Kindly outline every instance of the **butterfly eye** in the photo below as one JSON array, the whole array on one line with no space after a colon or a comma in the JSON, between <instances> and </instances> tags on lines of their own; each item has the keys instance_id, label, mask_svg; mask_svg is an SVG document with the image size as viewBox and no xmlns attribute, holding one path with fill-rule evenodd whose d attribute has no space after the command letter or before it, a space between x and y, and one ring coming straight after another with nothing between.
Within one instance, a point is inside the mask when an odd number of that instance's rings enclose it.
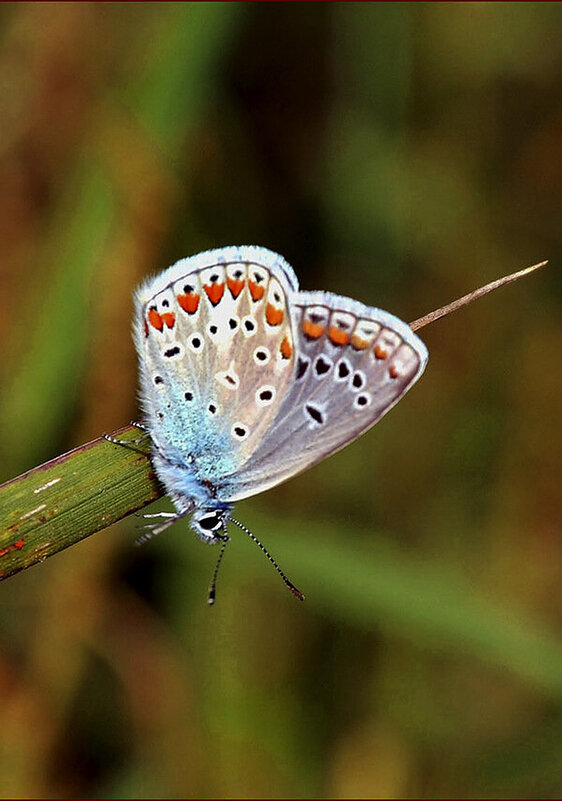
<instances>
[{"instance_id":1,"label":"butterfly eye","mask_svg":"<svg viewBox=\"0 0 562 801\"><path fill-rule=\"evenodd\" d=\"M215 531L219 529L222 525L222 514L216 511L214 511L202 517L195 520L195 521L203 530L208 531Z\"/></svg>"}]
</instances>

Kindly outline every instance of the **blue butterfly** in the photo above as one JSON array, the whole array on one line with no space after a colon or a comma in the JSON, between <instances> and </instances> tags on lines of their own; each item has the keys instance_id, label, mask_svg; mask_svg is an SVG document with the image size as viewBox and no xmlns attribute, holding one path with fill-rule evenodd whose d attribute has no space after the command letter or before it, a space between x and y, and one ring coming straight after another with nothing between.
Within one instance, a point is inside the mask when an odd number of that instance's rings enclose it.
<instances>
[{"instance_id":1,"label":"blue butterfly","mask_svg":"<svg viewBox=\"0 0 562 801\"><path fill-rule=\"evenodd\" d=\"M214 601L216 575L228 538L226 526L230 520L244 529L265 552L295 596L304 598L255 537L231 516L234 502L264 491L300 473L351 442L380 419L422 375L428 356L426 347L405 322L386 312L325 291L301 292L293 269L281 256L262 247L246 246L215 249L182 260L138 288L135 300L134 338L139 357L143 426L151 440L153 466L177 512L160 514L166 521L151 527L155 534L189 514L192 527L204 542L222 545L208 600Z\"/></svg>"}]
</instances>

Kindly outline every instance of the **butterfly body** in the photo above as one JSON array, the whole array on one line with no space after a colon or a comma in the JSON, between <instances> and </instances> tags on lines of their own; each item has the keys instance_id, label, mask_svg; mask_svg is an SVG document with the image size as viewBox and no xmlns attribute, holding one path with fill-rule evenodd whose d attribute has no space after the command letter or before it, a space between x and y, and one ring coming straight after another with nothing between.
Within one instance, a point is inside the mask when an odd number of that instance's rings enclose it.
<instances>
[{"instance_id":1,"label":"butterfly body","mask_svg":"<svg viewBox=\"0 0 562 801\"><path fill-rule=\"evenodd\" d=\"M177 509L177 517L192 514L192 526L201 538L212 543L221 541L234 502L271 487L299 473L355 439L391 408L420 376L427 360L427 349L406 324L389 313L328 292L301 292L291 266L280 256L264 248L247 246L216 249L180 261L137 290L134 336L139 356L144 422L152 440L154 468Z\"/></svg>"}]
</instances>

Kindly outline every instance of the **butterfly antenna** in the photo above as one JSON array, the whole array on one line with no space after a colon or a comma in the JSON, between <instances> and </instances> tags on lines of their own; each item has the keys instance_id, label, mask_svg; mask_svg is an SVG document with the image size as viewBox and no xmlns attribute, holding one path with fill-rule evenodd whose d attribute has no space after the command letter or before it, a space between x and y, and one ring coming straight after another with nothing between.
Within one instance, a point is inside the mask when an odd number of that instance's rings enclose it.
<instances>
[{"instance_id":1,"label":"butterfly antenna","mask_svg":"<svg viewBox=\"0 0 562 801\"><path fill-rule=\"evenodd\" d=\"M238 521L229 517L229 521L235 524L247 534L250 538L261 550L274 567L291 593L296 596L299 600L304 601L305 597L287 577L275 560L265 547L247 527Z\"/></svg>"},{"instance_id":2,"label":"butterfly antenna","mask_svg":"<svg viewBox=\"0 0 562 801\"><path fill-rule=\"evenodd\" d=\"M222 541L220 552L217 560L209 590L208 597L208 601L209 605L214 605L216 594L216 585L219 568L227 545L230 540L225 526L223 524L224 535L218 535Z\"/></svg>"}]
</instances>

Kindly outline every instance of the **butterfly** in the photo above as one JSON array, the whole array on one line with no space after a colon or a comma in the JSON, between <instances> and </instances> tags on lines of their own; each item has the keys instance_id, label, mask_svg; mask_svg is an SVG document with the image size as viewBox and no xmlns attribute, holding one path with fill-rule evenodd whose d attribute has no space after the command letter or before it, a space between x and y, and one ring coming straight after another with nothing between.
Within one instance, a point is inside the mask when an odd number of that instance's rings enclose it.
<instances>
[{"instance_id":1,"label":"butterfly","mask_svg":"<svg viewBox=\"0 0 562 801\"><path fill-rule=\"evenodd\" d=\"M377 422L397 402L422 374L428 357L427 348L406 323L391 314L355 300L322 291L300 291L294 271L283 257L261 246L216 248L181 260L141 286L135 296L134 338L139 357L141 400L144 417L142 426L151 440L153 467L177 511L159 514L166 522L151 526L151 533L158 533L176 521L190 515L192 528L204 542L222 545L208 600L214 602L216 574L228 539L226 524L233 521L258 543L296 597L304 598L262 545L246 527L231 518L233 503L285 482L345 446Z\"/></svg>"}]
</instances>

